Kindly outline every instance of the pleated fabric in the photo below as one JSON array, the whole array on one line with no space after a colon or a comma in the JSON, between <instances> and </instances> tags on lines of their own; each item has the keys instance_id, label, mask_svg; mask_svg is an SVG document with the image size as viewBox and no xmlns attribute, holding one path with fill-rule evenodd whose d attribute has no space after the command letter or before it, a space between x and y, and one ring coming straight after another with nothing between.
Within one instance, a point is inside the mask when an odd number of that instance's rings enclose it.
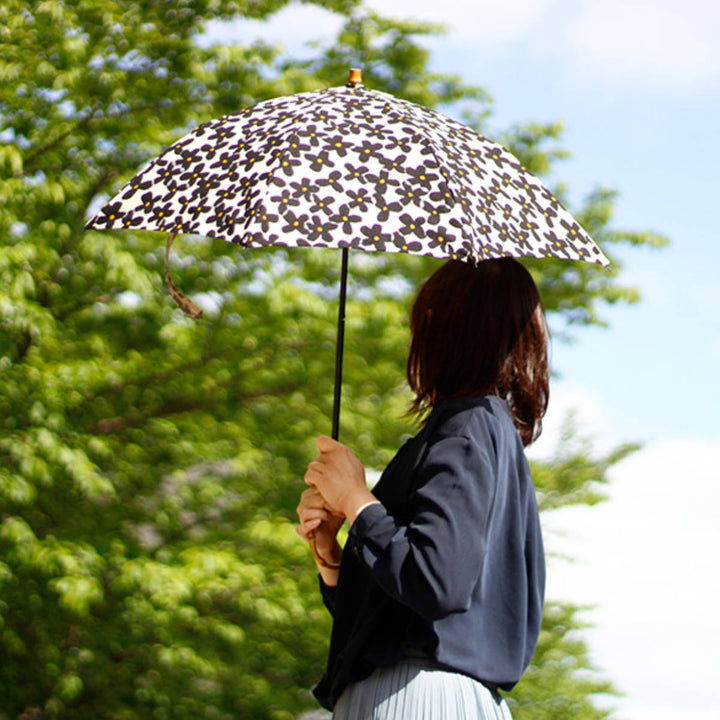
<instances>
[{"instance_id":1,"label":"pleated fabric","mask_svg":"<svg viewBox=\"0 0 720 720\"><path fill-rule=\"evenodd\" d=\"M420 660L408 659L391 667L378 669L367 679L349 686L338 700L333 715L333 720L513 720L507 705L501 697L479 682L465 675L436 668Z\"/></svg>"}]
</instances>

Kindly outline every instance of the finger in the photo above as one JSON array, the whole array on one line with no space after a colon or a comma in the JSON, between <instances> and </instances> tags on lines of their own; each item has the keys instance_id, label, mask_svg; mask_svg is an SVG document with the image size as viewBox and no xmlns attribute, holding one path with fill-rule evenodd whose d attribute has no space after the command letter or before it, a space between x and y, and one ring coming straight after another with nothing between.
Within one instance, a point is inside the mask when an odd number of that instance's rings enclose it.
<instances>
[{"instance_id":1,"label":"finger","mask_svg":"<svg viewBox=\"0 0 720 720\"><path fill-rule=\"evenodd\" d=\"M316 445L321 454L324 454L340 447L344 447L341 443L327 436L321 435L316 440Z\"/></svg>"},{"instance_id":2,"label":"finger","mask_svg":"<svg viewBox=\"0 0 720 720\"><path fill-rule=\"evenodd\" d=\"M310 533L314 532L323 522L319 520L311 520L302 523L295 528L298 535L307 542L309 542Z\"/></svg>"},{"instance_id":3,"label":"finger","mask_svg":"<svg viewBox=\"0 0 720 720\"><path fill-rule=\"evenodd\" d=\"M296 528L296 530L301 537L306 537L312 532L316 530L323 522L319 520L309 520L300 523Z\"/></svg>"},{"instance_id":4,"label":"finger","mask_svg":"<svg viewBox=\"0 0 720 720\"><path fill-rule=\"evenodd\" d=\"M345 516L322 499L322 504L314 505L306 505L301 503L297 508L296 511L301 521L306 518L319 518L324 522L329 522Z\"/></svg>"},{"instance_id":5,"label":"finger","mask_svg":"<svg viewBox=\"0 0 720 720\"><path fill-rule=\"evenodd\" d=\"M324 515L332 514L332 509L321 496L317 498L311 498L306 500L302 500L295 510L299 513L313 513L319 516Z\"/></svg>"},{"instance_id":6,"label":"finger","mask_svg":"<svg viewBox=\"0 0 720 720\"><path fill-rule=\"evenodd\" d=\"M318 472L322 472L325 469L326 465L325 459L321 456L318 456L311 461L308 465L308 469L312 469Z\"/></svg>"},{"instance_id":7,"label":"finger","mask_svg":"<svg viewBox=\"0 0 720 720\"><path fill-rule=\"evenodd\" d=\"M304 519L298 526L303 532L303 533L307 534L319 528L323 521L319 518L312 518L308 519Z\"/></svg>"},{"instance_id":8,"label":"finger","mask_svg":"<svg viewBox=\"0 0 720 720\"><path fill-rule=\"evenodd\" d=\"M332 516L329 511L321 508L312 508L298 507L298 516L302 522L306 522L310 520L314 521L317 520L320 522L330 520Z\"/></svg>"},{"instance_id":9,"label":"finger","mask_svg":"<svg viewBox=\"0 0 720 720\"><path fill-rule=\"evenodd\" d=\"M315 487L310 487L302 492L301 495L300 506L307 507L325 507L325 502L323 496Z\"/></svg>"},{"instance_id":10,"label":"finger","mask_svg":"<svg viewBox=\"0 0 720 720\"><path fill-rule=\"evenodd\" d=\"M306 483L313 486L323 478L324 464L317 458L310 462L304 477Z\"/></svg>"}]
</instances>

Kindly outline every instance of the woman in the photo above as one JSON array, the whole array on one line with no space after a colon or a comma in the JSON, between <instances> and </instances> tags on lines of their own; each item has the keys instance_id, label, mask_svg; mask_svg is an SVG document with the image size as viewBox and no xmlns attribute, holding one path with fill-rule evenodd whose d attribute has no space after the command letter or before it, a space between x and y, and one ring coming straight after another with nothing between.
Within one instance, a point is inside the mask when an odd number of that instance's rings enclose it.
<instances>
[{"instance_id":1,"label":"woman","mask_svg":"<svg viewBox=\"0 0 720 720\"><path fill-rule=\"evenodd\" d=\"M420 289L410 315L411 343L406 376L415 395L414 409L425 420L421 431L401 448L370 493L362 464L349 449L328 437L317 438L320 455L309 464L305 479L308 485L298 508L298 534L308 542L314 538L322 595L334 619L327 670L314 695L337 719L393 720L510 718L509 712L497 689L509 690L517 683L530 661L538 639L542 615L545 577L543 546L534 488L523 448L538 436L548 400L547 329L538 291L527 270L514 259L498 259L472 265L452 260L440 268ZM345 549L341 549L335 536L346 518L351 525Z\"/></svg>"}]
</instances>

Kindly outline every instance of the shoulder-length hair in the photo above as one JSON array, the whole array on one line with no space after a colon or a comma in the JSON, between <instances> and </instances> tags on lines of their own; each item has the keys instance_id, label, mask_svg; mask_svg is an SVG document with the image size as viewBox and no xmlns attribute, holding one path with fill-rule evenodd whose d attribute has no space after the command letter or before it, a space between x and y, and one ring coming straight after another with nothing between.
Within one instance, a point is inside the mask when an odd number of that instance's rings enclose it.
<instances>
[{"instance_id":1,"label":"shoulder-length hair","mask_svg":"<svg viewBox=\"0 0 720 720\"><path fill-rule=\"evenodd\" d=\"M549 337L544 311L537 288L529 272L517 261L510 258L483 261L476 265L459 261L449 261L431 276L420 289L412 307L410 318L411 340L407 369L408 382L415 395L412 410L421 416L442 402L454 398L496 395L507 401L523 444L528 445L539 436L549 396L548 347Z\"/></svg>"}]
</instances>

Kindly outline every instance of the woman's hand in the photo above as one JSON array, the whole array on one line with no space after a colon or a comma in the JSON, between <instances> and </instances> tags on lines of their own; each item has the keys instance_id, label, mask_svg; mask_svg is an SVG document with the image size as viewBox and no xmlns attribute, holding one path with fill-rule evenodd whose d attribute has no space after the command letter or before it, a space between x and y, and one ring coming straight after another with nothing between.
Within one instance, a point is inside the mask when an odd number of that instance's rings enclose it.
<instances>
[{"instance_id":1,"label":"woman's hand","mask_svg":"<svg viewBox=\"0 0 720 720\"><path fill-rule=\"evenodd\" d=\"M329 563L336 563L340 561L342 551L336 539L338 531L344 522L345 517L332 514L319 492L314 487L302 492L300 503L297 508L300 525L296 527L296 532L306 542L310 544L310 534L314 534L315 548L320 557Z\"/></svg>"},{"instance_id":2,"label":"woman's hand","mask_svg":"<svg viewBox=\"0 0 720 720\"><path fill-rule=\"evenodd\" d=\"M342 556L342 549L336 539L338 532L344 521L344 517L333 515L327 507L320 493L314 487L302 492L301 501L297 508L298 515L300 519L300 525L296 527L296 531L303 540L312 546L314 541L314 558L319 572L325 585L332 587L337 585L339 574L339 566Z\"/></svg>"},{"instance_id":3,"label":"woman's hand","mask_svg":"<svg viewBox=\"0 0 720 720\"><path fill-rule=\"evenodd\" d=\"M367 488L364 467L351 450L337 441L325 436L319 436L316 442L320 455L311 462L305 475L305 482L320 493L326 506L332 513L342 515L352 523L363 508L378 501Z\"/></svg>"}]
</instances>

